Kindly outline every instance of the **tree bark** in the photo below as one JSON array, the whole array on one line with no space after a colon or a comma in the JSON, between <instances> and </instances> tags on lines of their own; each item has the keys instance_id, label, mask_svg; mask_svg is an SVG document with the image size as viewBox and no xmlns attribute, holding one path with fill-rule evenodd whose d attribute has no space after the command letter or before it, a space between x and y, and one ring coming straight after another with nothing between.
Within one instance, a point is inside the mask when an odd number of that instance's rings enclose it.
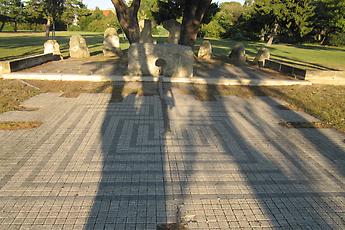
<instances>
[{"instance_id":1,"label":"tree bark","mask_svg":"<svg viewBox=\"0 0 345 230\"><path fill-rule=\"evenodd\" d=\"M5 21L2 21L2 23L0 27L0 31L1 33L5 25Z\"/></svg>"},{"instance_id":2,"label":"tree bark","mask_svg":"<svg viewBox=\"0 0 345 230\"><path fill-rule=\"evenodd\" d=\"M278 23L275 23L270 35L269 34L269 39L266 45L269 46L271 46L273 43L274 38L277 34L278 29L279 25Z\"/></svg>"},{"instance_id":3,"label":"tree bark","mask_svg":"<svg viewBox=\"0 0 345 230\"><path fill-rule=\"evenodd\" d=\"M14 24L14 32L17 32L17 21L15 19Z\"/></svg>"},{"instance_id":4,"label":"tree bark","mask_svg":"<svg viewBox=\"0 0 345 230\"><path fill-rule=\"evenodd\" d=\"M48 38L50 34L51 19L49 18L47 18L47 20L45 28L45 36Z\"/></svg>"},{"instance_id":5,"label":"tree bark","mask_svg":"<svg viewBox=\"0 0 345 230\"><path fill-rule=\"evenodd\" d=\"M140 7L141 0L133 0L131 6L128 7L124 1L125 0L112 0L112 2L115 8L117 17L121 27L127 38L130 44L134 43L139 41L140 37L140 33L137 15Z\"/></svg>"},{"instance_id":6,"label":"tree bark","mask_svg":"<svg viewBox=\"0 0 345 230\"><path fill-rule=\"evenodd\" d=\"M191 46L193 47L199 31L200 30L201 22L203 18L211 3L211 0L190 0L185 2L185 4L183 14L183 18L182 22L180 39L179 43L182 45L186 45Z\"/></svg>"}]
</instances>

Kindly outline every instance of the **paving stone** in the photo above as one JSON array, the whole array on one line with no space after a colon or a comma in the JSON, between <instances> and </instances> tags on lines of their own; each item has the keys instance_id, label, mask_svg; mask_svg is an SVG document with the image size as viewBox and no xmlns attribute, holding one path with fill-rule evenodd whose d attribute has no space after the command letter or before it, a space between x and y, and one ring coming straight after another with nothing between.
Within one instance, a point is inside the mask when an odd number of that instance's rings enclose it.
<instances>
[{"instance_id":1,"label":"paving stone","mask_svg":"<svg viewBox=\"0 0 345 230\"><path fill-rule=\"evenodd\" d=\"M277 124L281 121L316 121L317 119L299 111L280 110L281 101L266 97L247 99L236 97L219 97L213 101L201 101L172 89L173 97L168 100L174 103L167 108L158 95L139 97L131 94L121 102L113 103L109 94L82 94L76 98L64 98L57 94L41 94L23 103L27 106L36 107L40 110L31 112L17 111L0 114L0 120L41 120L45 123L37 129L16 131L0 131L0 229L155 229L158 223L177 223L195 216L187 225L192 229L262 228L324 229L345 228L345 150L344 135L332 129L287 129Z\"/></svg>"}]
</instances>

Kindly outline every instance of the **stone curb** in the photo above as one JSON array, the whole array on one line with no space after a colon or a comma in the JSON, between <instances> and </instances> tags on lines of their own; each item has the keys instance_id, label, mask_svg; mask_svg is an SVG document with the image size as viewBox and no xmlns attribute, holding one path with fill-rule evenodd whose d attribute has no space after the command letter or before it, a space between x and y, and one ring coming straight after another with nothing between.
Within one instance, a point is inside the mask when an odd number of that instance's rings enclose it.
<instances>
[{"instance_id":1,"label":"stone curb","mask_svg":"<svg viewBox=\"0 0 345 230\"><path fill-rule=\"evenodd\" d=\"M4 74L1 76L5 79L12 79L35 80L40 80L63 81L79 81L102 82L110 81L119 82L158 82L159 77L147 76L133 76L123 75L125 76L115 75L110 76L102 75L89 75L67 74L53 74L31 73L11 73L9 74ZM312 83L307 81L297 80L266 79L261 80L259 79L222 79L202 78L195 76L191 78L176 78L162 77L162 81L168 83L192 83L199 84L222 85L239 85L258 86L262 86L303 85L311 85Z\"/></svg>"}]
</instances>

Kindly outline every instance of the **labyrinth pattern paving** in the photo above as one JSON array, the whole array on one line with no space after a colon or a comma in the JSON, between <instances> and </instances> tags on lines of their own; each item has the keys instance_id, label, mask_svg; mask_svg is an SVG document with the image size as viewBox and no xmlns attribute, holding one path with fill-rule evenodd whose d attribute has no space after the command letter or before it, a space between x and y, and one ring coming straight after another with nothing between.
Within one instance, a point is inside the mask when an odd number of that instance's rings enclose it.
<instances>
[{"instance_id":1,"label":"labyrinth pattern paving","mask_svg":"<svg viewBox=\"0 0 345 230\"><path fill-rule=\"evenodd\" d=\"M315 121L316 119L304 113L282 109L281 102L265 97L246 99L235 97L219 97L214 101L198 101L193 96L181 94L173 88L173 97L141 96L130 95L121 102L112 103L110 94L82 94L77 98L66 98L50 93L39 95L25 102L24 106L41 108L36 111L9 112L0 115L0 121L11 120L42 120L44 125L36 129L17 131L0 131L0 229L156 229L158 224L179 223L189 229L281 228L286 229L345 229L345 135L330 129L288 129L279 125L279 121ZM163 101L170 101L165 107Z\"/></svg>"}]
</instances>

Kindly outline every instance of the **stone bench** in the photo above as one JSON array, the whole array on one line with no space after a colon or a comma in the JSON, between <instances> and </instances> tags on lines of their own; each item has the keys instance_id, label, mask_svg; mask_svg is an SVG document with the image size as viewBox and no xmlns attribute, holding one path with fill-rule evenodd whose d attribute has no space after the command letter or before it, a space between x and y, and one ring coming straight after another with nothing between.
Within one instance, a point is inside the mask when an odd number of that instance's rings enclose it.
<instances>
[{"instance_id":1,"label":"stone bench","mask_svg":"<svg viewBox=\"0 0 345 230\"><path fill-rule=\"evenodd\" d=\"M48 62L56 60L60 60L62 58L58 55L54 55L51 53L47 53L49 54L42 54L31 56L16 59L10 60L0 61L0 74L10 73L16 71L32 67Z\"/></svg>"}]
</instances>

